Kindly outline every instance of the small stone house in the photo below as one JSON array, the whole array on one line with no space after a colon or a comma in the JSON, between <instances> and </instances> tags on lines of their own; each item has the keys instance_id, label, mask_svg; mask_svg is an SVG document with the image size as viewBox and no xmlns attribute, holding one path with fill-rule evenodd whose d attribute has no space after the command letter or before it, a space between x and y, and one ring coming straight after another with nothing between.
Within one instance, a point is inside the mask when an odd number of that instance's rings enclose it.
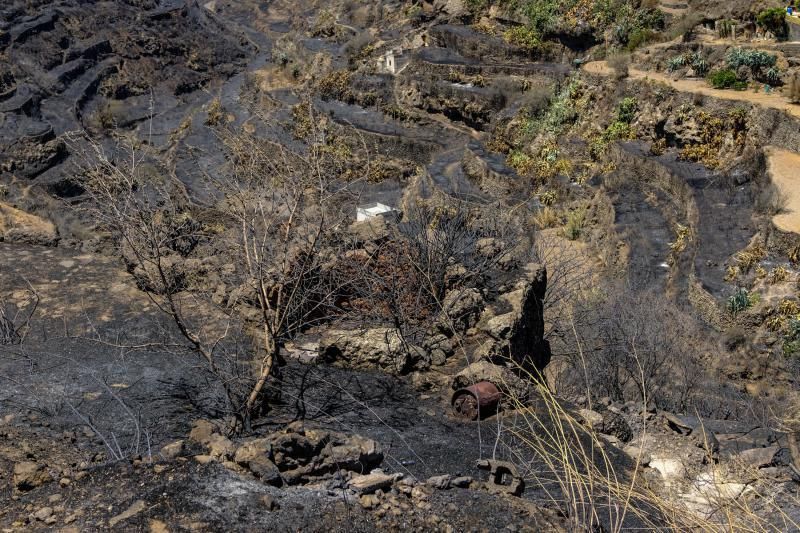
<instances>
[{"instance_id":1,"label":"small stone house","mask_svg":"<svg viewBox=\"0 0 800 533\"><path fill-rule=\"evenodd\" d=\"M379 71L396 74L402 71L408 64L410 60L409 54L406 54L402 48L395 48L385 52L384 54L377 59L377 66Z\"/></svg>"}]
</instances>

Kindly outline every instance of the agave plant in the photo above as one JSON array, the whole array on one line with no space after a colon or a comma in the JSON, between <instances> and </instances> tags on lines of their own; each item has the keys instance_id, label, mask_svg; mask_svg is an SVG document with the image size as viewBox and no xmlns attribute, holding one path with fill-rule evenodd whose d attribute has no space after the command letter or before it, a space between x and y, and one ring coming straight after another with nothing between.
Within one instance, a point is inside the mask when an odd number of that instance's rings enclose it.
<instances>
[{"instance_id":1,"label":"agave plant","mask_svg":"<svg viewBox=\"0 0 800 533\"><path fill-rule=\"evenodd\" d=\"M694 71L697 76L704 76L708 72L709 66L706 60L700 52L695 52L691 57L691 64Z\"/></svg>"},{"instance_id":2,"label":"agave plant","mask_svg":"<svg viewBox=\"0 0 800 533\"><path fill-rule=\"evenodd\" d=\"M735 293L728 298L727 307L731 315L735 316L740 312L746 309L752 305L752 298L747 289L743 288L739 288Z\"/></svg>"},{"instance_id":3,"label":"agave plant","mask_svg":"<svg viewBox=\"0 0 800 533\"><path fill-rule=\"evenodd\" d=\"M686 57L683 55L679 55L671 58L667 61L667 69L669 72L673 72L685 66L686 62Z\"/></svg>"},{"instance_id":4,"label":"agave plant","mask_svg":"<svg viewBox=\"0 0 800 533\"><path fill-rule=\"evenodd\" d=\"M781 83L781 73L779 68L772 66L766 71L765 76L767 82L771 85L777 85Z\"/></svg>"},{"instance_id":5,"label":"agave plant","mask_svg":"<svg viewBox=\"0 0 800 533\"><path fill-rule=\"evenodd\" d=\"M735 70L742 66L746 66L755 71L760 68L774 66L777 60L777 56L768 53L760 50L748 49L738 47L730 49L726 57L726 61L729 67Z\"/></svg>"}]
</instances>

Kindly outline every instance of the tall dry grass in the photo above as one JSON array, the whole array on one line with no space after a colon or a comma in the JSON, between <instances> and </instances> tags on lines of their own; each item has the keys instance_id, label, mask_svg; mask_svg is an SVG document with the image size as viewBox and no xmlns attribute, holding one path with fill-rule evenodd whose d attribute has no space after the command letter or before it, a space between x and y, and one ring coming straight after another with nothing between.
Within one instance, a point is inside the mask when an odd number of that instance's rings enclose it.
<instances>
[{"instance_id":1,"label":"tall dry grass","mask_svg":"<svg viewBox=\"0 0 800 533\"><path fill-rule=\"evenodd\" d=\"M764 532L800 531L800 525L787 509L786 503L800 508L797 496L784 495L783 506L776 500L770 488L751 484L744 495L737 498L727 498L722 489L705 494L708 504L705 512L694 511L686 502L659 483L651 483L643 473L643 451L631 458L586 426L575 410L553 394L540 376L519 369L518 373L535 383L535 402L525 402L513 397L505 398L498 440L526 480L526 485L541 505L558 508L568 520L570 529L577 531L654 531ZM650 431L646 412L647 398L643 398L640 443ZM722 479L716 480L717 467L712 464L707 467L717 483L722 487ZM757 474L750 472L742 475L754 480Z\"/></svg>"}]
</instances>

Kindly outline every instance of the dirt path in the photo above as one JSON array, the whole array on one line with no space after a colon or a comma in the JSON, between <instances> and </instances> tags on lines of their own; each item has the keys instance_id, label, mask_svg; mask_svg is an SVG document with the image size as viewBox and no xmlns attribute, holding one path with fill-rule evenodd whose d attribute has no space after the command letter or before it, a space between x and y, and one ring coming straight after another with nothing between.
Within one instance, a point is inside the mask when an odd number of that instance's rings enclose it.
<instances>
[{"instance_id":1,"label":"dirt path","mask_svg":"<svg viewBox=\"0 0 800 533\"><path fill-rule=\"evenodd\" d=\"M665 13L678 17L685 15L688 11L689 7L687 3L678 1L669 2L663 0L659 2L658 8Z\"/></svg>"},{"instance_id":2,"label":"dirt path","mask_svg":"<svg viewBox=\"0 0 800 533\"><path fill-rule=\"evenodd\" d=\"M707 84L705 80L695 79L686 79L674 80L665 74L656 72L639 70L634 68L629 68L629 78L636 80L647 80L664 83L681 92L704 95L722 99L747 102L754 104L785 111L796 117L800 117L800 105L792 104L779 93L770 93L714 89ZM587 62L582 68L588 73L603 75L612 75L612 70L605 61Z\"/></svg>"},{"instance_id":3,"label":"dirt path","mask_svg":"<svg viewBox=\"0 0 800 533\"><path fill-rule=\"evenodd\" d=\"M777 187L782 197L785 201L785 205L779 214L775 215L772 220L775 226L783 231L800 233L800 178L797 171L800 167L800 154L774 147L767 147L765 151L767 158L767 168L772 181Z\"/></svg>"}]
</instances>

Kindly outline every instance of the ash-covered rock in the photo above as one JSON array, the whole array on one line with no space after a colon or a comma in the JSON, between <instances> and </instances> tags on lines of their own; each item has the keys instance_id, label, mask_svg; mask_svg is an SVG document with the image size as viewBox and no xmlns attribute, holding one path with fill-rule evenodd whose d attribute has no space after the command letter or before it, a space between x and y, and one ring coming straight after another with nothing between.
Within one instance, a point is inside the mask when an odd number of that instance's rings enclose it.
<instances>
[{"instance_id":1,"label":"ash-covered rock","mask_svg":"<svg viewBox=\"0 0 800 533\"><path fill-rule=\"evenodd\" d=\"M262 437L249 439L236 443L217 432L216 428L208 421L200 420L195 423L189 438L207 450L207 455L201 455L201 461L215 460L234 470L240 467L265 483L278 486L303 484L328 478L336 473L349 472L360 474L369 473L383 461L384 454L380 445L373 440L357 435L350 435L333 431L307 428L301 423L292 423L283 430Z\"/></svg>"}]
</instances>

